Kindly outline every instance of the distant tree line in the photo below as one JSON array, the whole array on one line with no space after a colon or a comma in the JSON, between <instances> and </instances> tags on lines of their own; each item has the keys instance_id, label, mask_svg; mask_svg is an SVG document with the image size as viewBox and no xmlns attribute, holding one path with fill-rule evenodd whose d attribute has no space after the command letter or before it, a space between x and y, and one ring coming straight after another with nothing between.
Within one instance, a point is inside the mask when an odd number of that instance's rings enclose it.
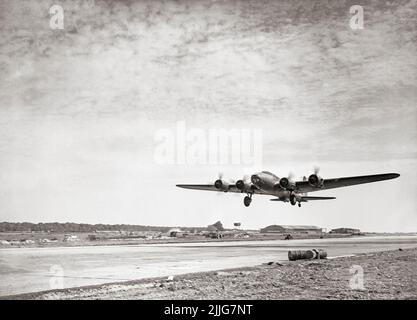
<instances>
[{"instance_id":1,"label":"distant tree line","mask_svg":"<svg viewBox=\"0 0 417 320\"><path fill-rule=\"evenodd\" d=\"M26 222L21 223L1 222L0 225L0 232L59 232L84 232L107 231L149 231L166 232L172 227L150 226L139 225L117 224L112 225L108 224L100 224L68 223L60 223L56 222L50 223L37 223L37 224Z\"/></svg>"}]
</instances>

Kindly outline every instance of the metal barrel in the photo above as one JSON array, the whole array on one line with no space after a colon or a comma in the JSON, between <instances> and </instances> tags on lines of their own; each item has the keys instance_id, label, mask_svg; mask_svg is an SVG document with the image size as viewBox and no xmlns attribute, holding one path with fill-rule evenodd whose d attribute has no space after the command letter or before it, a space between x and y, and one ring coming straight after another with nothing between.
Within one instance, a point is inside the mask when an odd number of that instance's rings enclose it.
<instances>
[{"instance_id":1,"label":"metal barrel","mask_svg":"<svg viewBox=\"0 0 417 320\"><path fill-rule=\"evenodd\" d=\"M311 250L290 250L292 251L288 251L288 257L290 261L293 261L303 259L313 259L315 255L315 253Z\"/></svg>"},{"instance_id":2,"label":"metal barrel","mask_svg":"<svg viewBox=\"0 0 417 320\"><path fill-rule=\"evenodd\" d=\"M292 250L288 251L288 259L291 261L301 260L308 259L326 259L327 257L327 252L321 249L313 249L311 250Z\"/></svg>"},{"instance_id":3,"label":"metal barrel","mask_svg":"<svg viewBox=\"0 0 417 320\"><path fill-rule=\"evenodd\" d=\"M327 257L327 252L322 249L313 249L314 252L315 250L316 255L315 259L326 259Z\"/></svg>"}]
</instances>

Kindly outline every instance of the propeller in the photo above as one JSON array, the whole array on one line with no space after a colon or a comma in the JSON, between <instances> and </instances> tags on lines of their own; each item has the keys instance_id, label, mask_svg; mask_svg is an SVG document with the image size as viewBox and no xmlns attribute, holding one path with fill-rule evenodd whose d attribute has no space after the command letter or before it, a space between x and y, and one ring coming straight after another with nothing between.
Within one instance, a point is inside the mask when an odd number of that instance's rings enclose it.
<instances>
[{"instance_id":1,"label":"propeller","mask_svg":"<svg viewBox=\"0 0 417 320\"><path fill-rule=\"evenodd\" d=\"M315 166L314 169L314 173L312 174L308 177L308 181L310 185L317 188L322 186L323 182L323 180L318 174L320 170L321 169L317 166Z\"/></svg>"},{"instance_id":2,"label":"propeller","mask_svg":"<svg viewBox=\"0 0 417 320\"><path fill-rule=\"evenodd\" d=\"M236 186L239 190L244 191L245 187L245 185L251 185L250 175L244 175L242 179L237 181L236 184Z\"/></svg>"},{"instance_id":3,"label":"propeller","mask_svg":"<svg viewBox=\"0 0 417 320\"><path fill-rule=\"evenodd\" d=\"M223 172L218 172L217 177L218 178L214 181L221 180L222 180L223 176ZM210 181L207 183L211 184L214 182Z\"/></svg>"},{"instance_id":4,"label":"propeller","mask_svg":"<svg viewBox=\"0 0 417 320\"><path fill-rule=\"evenodd\" d=\"M291 190L295 188L295 183L293 179L294 177L294 173L290 171L287 177L284 177L279 180L279 183L278 183L280 187L287 190Z\"/></svg>"},{"instance_id":5,"label":"propeller","mask_svg":"<svg viewBox=\"0 0 417 320\"><path fill-rule=\"evenodd\" d=\"M218 174L218 179L214 182L214 186L218 189L220 190L227 191L230 185L234 184L235 182L231 179L227 180L229 181L223 180L223 174L224 173L220 172Z\"/></svg>"}]
</instances>

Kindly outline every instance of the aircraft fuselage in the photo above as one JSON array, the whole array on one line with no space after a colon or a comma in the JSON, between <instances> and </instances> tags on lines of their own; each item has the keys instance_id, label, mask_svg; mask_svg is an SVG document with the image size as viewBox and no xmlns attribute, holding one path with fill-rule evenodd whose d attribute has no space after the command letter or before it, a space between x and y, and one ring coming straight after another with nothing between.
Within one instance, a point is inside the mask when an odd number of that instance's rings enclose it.
<instances>
[{"instance_id":1,"label":"aircraft fuselage","mask_svg":"<svg viewBox=\"0 0 417 320\"><path fill-rule=\"evenodd\" d=\"M291 192L287 190L281 188L279 184L280 178L273 174L265 171L261 172L251 175L251 182L259 189L271 195L275 196L284 201L289 201L290 196Z\"/></svg>"}]
</instances>

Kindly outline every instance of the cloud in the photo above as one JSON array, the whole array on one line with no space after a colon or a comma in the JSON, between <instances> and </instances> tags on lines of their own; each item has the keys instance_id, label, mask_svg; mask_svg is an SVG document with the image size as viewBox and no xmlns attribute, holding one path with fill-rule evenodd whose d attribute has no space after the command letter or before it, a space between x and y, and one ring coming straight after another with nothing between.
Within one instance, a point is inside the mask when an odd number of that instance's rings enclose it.
<instances>
[{"instance_id":1,"label":"cloud","mask_svg":"<svg viewBox=\"0 0 417 320\"><path fill-rule=\"evenodd\" d=\"M47 179L52 170L72 192L84 181L83 190L88 193L119 181L118 176L127 177L136 165L142 166L137 172L155 189L152 176L174 177L173 171L153 164L153 138L156 131L184 120L191 126L203 129L218 128L262 128L264 132L264 165L289 162L310 163L338 161L347 166L369 160L385 162L416 159L417 87L417 53L416 1L364 1L365 29L351 31L349 24L351 1L178 1L61 1L65 14L65 30L49 29L49 8L54 1L6 1L0 3L0 152L1 188L13 187L16 198L22 195L19 185L25 179L45 179L44 188L37 196L42 200L58 181ZM0 202L9 207L14 207L3 197ZM126 177L123 185L131 185Z\"/></svg>"}]
</instances>

